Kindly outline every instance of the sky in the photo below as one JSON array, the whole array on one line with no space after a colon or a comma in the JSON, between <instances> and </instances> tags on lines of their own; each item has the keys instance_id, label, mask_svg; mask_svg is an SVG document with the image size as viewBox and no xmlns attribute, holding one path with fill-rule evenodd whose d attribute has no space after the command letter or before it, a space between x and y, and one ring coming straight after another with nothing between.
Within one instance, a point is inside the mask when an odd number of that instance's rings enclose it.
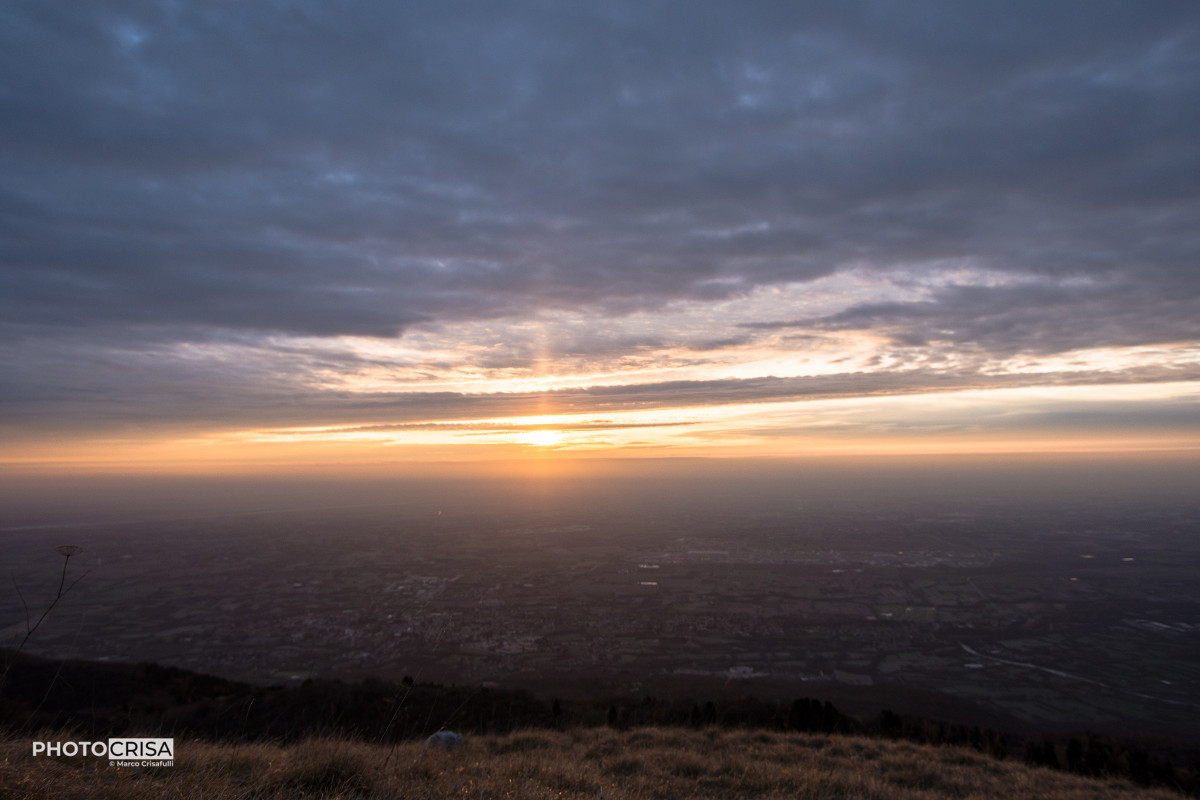
<instances>
[{"instance_id":1,"label":"sky","mask_svg":"<svg viewBox=\"0 0 1200 800\"><path fill-rule=\"evenodd\" d=\"M16 0L0 4L0 467L6 470L223 469L235 464L364 463L529 457L1193 451L1200 447L1200 5L1193 2L595 2L94 2L70 5Z\"/></svg>"}]
</instances>

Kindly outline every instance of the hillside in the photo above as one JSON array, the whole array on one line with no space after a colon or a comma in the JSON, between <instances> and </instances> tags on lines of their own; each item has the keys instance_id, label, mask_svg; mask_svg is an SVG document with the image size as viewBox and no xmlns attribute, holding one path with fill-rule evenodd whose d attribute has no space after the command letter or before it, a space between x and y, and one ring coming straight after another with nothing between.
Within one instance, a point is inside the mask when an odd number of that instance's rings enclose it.
<instances>
[{"instance_id":1,"label":"hillside","mask_svg":"<svg viewBox=\"0 0 1200 800\"><path fill-rule=\"evenodd\" d=\"M848 780L860 766L867 770L830 797L879 796L870 786L909 790L936 791L925 796L989 796L991 783L1059 785L1042 766L1107 780L1130 779L1134 784L1197 793L1200 750L1181 743L1080 734L1076 737L1028 737L888 711L865 717L846 716L828 701L727 696L683 702L647 697L542 698L523 691L404 682L312 680L290 687L260 687L151 663L132 664L47 660L0 649L0 736L5 736L4 791L17 797L68 797L76 784L91 787L77 796L148 797L161 790L191 797L190 782L211 782L213 796L313 796L315 790L345 796L343 783L365 797L380 786L384 796L409 796L396 786L408 764L425 765L411 774L442 785L446 796L495 796L495 791L471 792L499 776L528 784L519 794L559 791L627 791L629 796L668 797L675 782L691 787L683 796L768 797L805 786ZM32 758L31 741L100 741L112 736L171 736L179 743L176 766L132 778L103 759ZM418 745L430 733L447 727L466 734L473 746L444 763ZM510 764L514 753L526 753L542 766ZM959 766L980 776L951 778Z\"/></svg>"},{"instance_id":2,"label":"hillside","mask_svg":"<svg viewBox=\"0 0 1200 800\"><path fill-rule=\"evenodd\" d=\"M665 800L676 798L786 798L931 800L945 798L1042 798L1049 800L1144 798L1179 799L1179 795L1163 789L1140 789L1127 782L1083 777L991 758L962 749L847 736L718 729L643 728L630 731L595 728L567 731L521 731L499 736L468 737L465 746L454 753L428 749L416 741L384 746L333 739L311 740L287 746L265 743L234 745L177 741L175 767L112 768L104 758L33 759L28 738L0 739L0 794L14 800L148 800L152 798L389 798L563 798Z\"/></svg>"}]
</instances>

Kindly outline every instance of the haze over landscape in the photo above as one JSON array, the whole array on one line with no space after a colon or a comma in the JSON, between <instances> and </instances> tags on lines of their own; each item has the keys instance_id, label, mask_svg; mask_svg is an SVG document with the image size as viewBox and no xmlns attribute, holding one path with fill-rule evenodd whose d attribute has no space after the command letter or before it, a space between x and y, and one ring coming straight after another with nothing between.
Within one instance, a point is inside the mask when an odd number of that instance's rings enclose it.
<instances>
[{"instance_id":1,"label":"haze over landscape","mask_svg":"<svg viewBox=\"0 0 1200 800\"><path fill-rule=\"evenodd\" d=\"M26 648L40 655L171 664L260 683L369 675L619 693L835 693L851 710L920 704L935 692L945 715L1040 730L1127 729L1199 742L1200 529L1200 6L1190 2L928 3L185 3L104 1L75 6L19 2L0 6L0 560L20 593L0 594L0 645L27 631L27 611L53 602L61 543L83 547L71 567L87 574Z\"/></svg>"}]
</instances>

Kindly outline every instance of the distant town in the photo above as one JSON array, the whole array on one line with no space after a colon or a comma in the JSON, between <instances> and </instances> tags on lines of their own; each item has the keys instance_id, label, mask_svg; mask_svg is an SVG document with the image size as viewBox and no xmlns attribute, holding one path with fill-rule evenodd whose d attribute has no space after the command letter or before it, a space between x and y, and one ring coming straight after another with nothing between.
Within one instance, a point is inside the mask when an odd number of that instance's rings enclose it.
<instances>
[{"instance_id":1,"label":"distant town","mask_svg":"<svg viewBox=\"0 0 1200 800\"><path fill-rule=\"evenodd\" d=\"M1128 729L1200 739L1200 598L1195 579L1200 558L1194 518L1145 506L1093 515L1085 508L1028 510L1019 518L982 511L880 513L814 509L723 515L701 510L655 516L645 509L487 514L393 509L292 513L5 532L23 601L36 610L56 588L62 561L53 548L67 534L83 549L69 564L71 578L84 576L26 646L29 652L55 657L158 662L261 683L293 683L315 676L515 686L562 693L684 694L689 691L819 695L822 691L935 692L951 702L1042 729ZM25 612L15 592L1 593L5 644L24 635Z\"/></svg>"}]
</instances>

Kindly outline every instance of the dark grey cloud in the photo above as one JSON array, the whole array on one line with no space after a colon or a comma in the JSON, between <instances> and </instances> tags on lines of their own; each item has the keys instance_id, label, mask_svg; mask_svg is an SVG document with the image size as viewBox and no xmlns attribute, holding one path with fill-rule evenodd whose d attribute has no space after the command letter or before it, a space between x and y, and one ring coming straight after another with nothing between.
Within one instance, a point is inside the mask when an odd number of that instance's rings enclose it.
<instances>
[{"instance_id":1,"label":"dark grey cloud","mask_svg":"<svg viewBox=\"0 0 1200 800\"><path fill-rule=\"evenodd\" d=\"M931 300L918 302L861 304L823 319L789 323L746 323L764 328L797 326L833 329L863 329L890 334L897 345L919 347L934 344L958 347L975 346L992 355L1035 354L1043 355L1101 346L1132 346L1200 340L1200 276L1182 276L1176 281L1157 283L1129 275L1097 285L1036 284L1005 287L957 286L937 290Z\"/></svg>"},{"instance_id":2,"label":"dark grey cloud","mask_svg":"<svg viewBox=\"0 0 1200 800\"><path fill-rule=\"evenodd\" d=\"M50 338L149 350L175 342L276 334L397 336L416 325L519 316L555 307L618 314L681 300L715 300L773 284L808 281L853 265L896 274L957 258L989 271L1045 279L1034 287L944 287L916 304L862 305L805 326L882 329L899 342L979 346L991 352L1053 352L1078 346L1195 340L1200 299L1200 102L1200 6L1190 2L652 3L178 3L106 1L75 6L16 1L0 7L0 337L9 363L32 383L9 380L12 397L80 389L65 363L51 381L27 357L30 341ZM714 330L711 342L731 342L744 332ZM264 392L287 378L267 373Z\"/></svg>"},{"instance_id":3,"label":"dark grey cloud","mask_svg":"<svg viewBox=\"0 0 1200 800\"><path fill-rule=\"evenodd\" d=\"M315 430L310 434L317 437L327 437L331 434L376 433L400 433L410 431L430 431L463 432L482 435L498 433L523 433L545 431L552 431L556 433L572 433L649 428L692 427L696 422L656 422L652 423L618 422L610 420L598 420L569 424L515 424L468 422L454 423L399 423Z\"/></svg>"}]
</instances>

